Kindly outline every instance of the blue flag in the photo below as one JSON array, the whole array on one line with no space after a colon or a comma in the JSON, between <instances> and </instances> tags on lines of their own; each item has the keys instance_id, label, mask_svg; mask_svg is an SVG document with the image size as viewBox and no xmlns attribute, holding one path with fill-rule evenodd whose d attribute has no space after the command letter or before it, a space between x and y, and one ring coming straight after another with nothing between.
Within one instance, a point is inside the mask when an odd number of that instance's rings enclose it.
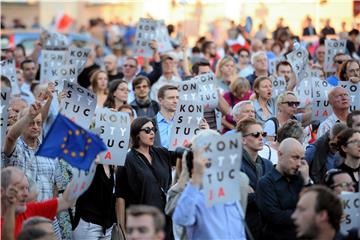
<instances>
[{"instance_id":1,"label":"blue flag","mask_svg":"<svg viewBox=\"0 0 360 240\"><path fill-rule=\"evenodd\" d=\"M36 154L36 155L53 158L60 157L74 167L88 171L90 168L91 164L99 152L107 150L107 148L101 139L96 135L85 130L59 113Z\"/></svg>"}]
</instances>

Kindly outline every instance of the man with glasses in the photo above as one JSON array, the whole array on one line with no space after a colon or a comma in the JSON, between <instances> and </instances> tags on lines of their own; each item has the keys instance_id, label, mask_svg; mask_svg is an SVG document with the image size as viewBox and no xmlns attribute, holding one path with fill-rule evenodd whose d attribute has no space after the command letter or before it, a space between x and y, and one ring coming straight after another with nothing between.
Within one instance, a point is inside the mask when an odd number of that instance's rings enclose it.
<instances>
[{"instance_id":1,"label":"man with glasses","mask_svg":"<svg viewBox=\"0 0 360 240\"><path fill-rule=\"evenodd\" d=\"M346 123L346 120L349 113L350 99L347 90L342 87L336 87L330 91L328 95L328 101L332 108L332 112L333 112L326 120L321 123L318 129L317 134L317 138L321 137L323 135L334 126L335 123L339 122Z\"/></svg>"},{"instance_id":2,"label":"man with glasses","mask_svg":"<svg viewBox=\"0 0 360 240\"><path fill-rule=\"evenodd\" d=\"M266 132L263 133L262 124L258 122L253 118L249 118L239 122L237 126L237 131L242 133L243 139L243 149L241 170L247 175L249 179L248 202L246 212L246 221L251 233L255 239L260 239L260 233L262 228L262 224L259 210L256 204L256 189L258 182L262 176L269 172L273 168L273 164L268 160L261 158L258 154L259 151L263 149L263 138L266 137Z\"/></svg>"},{"instance_id":3,"label":"man with glasses","mask_svg":"<svg viewBox=\"0 0 360 240\"><path fill-rule=\"evenodd\" d=\"M263 218L265 227L264 228L262 239L266 239L287 240L296 239L296 235L295 230L291 216L295 209L299 196L300 191L304 186L308 186L312 184L309 174L307 162L304 159L304 151L301 143L293 138L287 138L281 142L278 152L278 164L271 171L261 178L257 186L256 196L258 207Z\"/></svg>"},{"instance_id":4,"label":"man with glasses","mask_svg":"<svg viewBox=\"0 0 360 240\"><path fill-rule=\"evenodd\" d=\"M351 176L346 172L340 169L330 169L326 174L325 181L325 185L334 191L335 194L339 195L343 192L355 192L355 187L356 183L352 180Z\"/></svg>"}]
</instances>

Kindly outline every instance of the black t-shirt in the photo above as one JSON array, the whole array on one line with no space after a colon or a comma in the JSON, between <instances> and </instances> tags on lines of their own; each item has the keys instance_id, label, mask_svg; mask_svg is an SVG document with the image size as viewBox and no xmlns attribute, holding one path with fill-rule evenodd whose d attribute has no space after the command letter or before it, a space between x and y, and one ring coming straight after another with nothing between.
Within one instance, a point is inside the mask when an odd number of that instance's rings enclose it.
<instances>
[{"instance_id":1,"label":"black t-shirt","mask_svg":"<svg viewBox=\"0 0 360 240\"><path fill-rule=\"evenodd\" d=\"M124 76L124 74L120 72L116 73L118 74L112 75L108 74L108 78L109 82L110 82L116 79L122 79Z\"/></svg>"},{"instance_id":2,"label":"black t-shirt","mask_svg":"<svg viewBox=\"0 0 360 240\"><path fill-rule=\"evenodd\" d=\"M172 178L171 171L171 167L176 165L176 157L175 153L161 147L150 147L150 154L152 158L152 163L150 164L144 155L134 149L130 150L127 155L124 167L119 167L116 176L116 191L115 193L116 197L120 197L125 199L126 206L134 204L142 204L154 206L164 211L166 200L165 195L171 185Z\"/></svg>"}]
</instances>

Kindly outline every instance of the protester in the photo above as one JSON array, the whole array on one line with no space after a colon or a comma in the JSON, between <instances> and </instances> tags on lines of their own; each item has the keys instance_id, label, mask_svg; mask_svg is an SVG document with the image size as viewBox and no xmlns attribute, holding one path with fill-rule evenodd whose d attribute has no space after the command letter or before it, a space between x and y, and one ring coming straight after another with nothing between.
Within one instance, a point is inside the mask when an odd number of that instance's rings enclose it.
<instances>
[{"instance_id":1,"label":"protester","mask_svg":"<svg viewBox=\"0 0 360 240\"><path fill-rule=\"evenodd\" d=\"M231 108L234 108L235 105L241 101L248 100L249 100L251 95L250 86L249 82L245 79L240 77L237 77L231 82L230 87L230 91L224 93L224 98ZM224 126L223 133L235 128L236 124L236 123L233 118L232 114L227 114L227 115L223 117L222 123Z\"/></svg>"},{"instance_id":2,"label":"protester","mask_svg":"<svg viewBox=\"0 0 360 240\"><path fill-rule=\"evenodd\" d=\"M103 105L104 107L111 108L117 110L123 105L127 103L129 90L126 82L122 80L114 80L109 84L109 88L108 92L107 97Z\"/></svg>"},{"instance_id":3,"label":"protester","mask_svg":"<svg viewBox=\"0 0 360 240\"><path fill-rule=\"evenodd\" d=\"M340 169L335 168L330 170L326 173L325 180L325 185L331 189L336 195L340 195L343 192L355 192L355 188L356 184L348 173Z\"/></svg>"},{"instance_id":4,"label":"protester","mask_svg":"<svg viewBox=\"0 0 360 240\"><path fill-rule=\"evenodd\" d=\"M160 106L160 110L156 116L156 124L158 131L156 134L155 144L163 147L168 148L170 143L170 139L171 129L173 125L173 119L179 99L179 95L178 88L172 85L164 85L159 89L158 93L158 97Z\"/></svg>"},{"instance_id":5,"label":"protester","mask_svg":"<svg viewBox=\"0 0 360 240\"><path fill-rule=\"evenodd\" d=\"M257 188L257 204L264 221L264 227L262 239L282 239L287 240L296 239L295 230L291 216L295 209L299 194L304 185L311 185L311 180L308 171L308 166L304 158L304 151L301 144L296 140L292 138L289 138L282 141L279 148L278 155L278 163L275 168L274 168L259 181Z\"/></svg>"},{"instance_id":6,"label":"protester","mask_svg":"<svg viewBox=\"0 0 360 240\"><path fill-rule=\"evenodd\" d=\"M215 72L215 69L218 59L216 51L217 51L216 44L212 41L208 41L206 40L202 43L201 48L201 52L204 58L208 61L209 61L210 65L212 71Z\"/></svg>"},{"instance_id":7,"label":"protester","mask_svg":"<svg viewBox=\"0 0 360 240\"><path fill-rule=\"evenodd\" d=\"M349 94L346 89L345 89L341 87L335 87L329 92L328 97L329 104L331 105L332 111L333 113L321 123L317 131L317 138L321 137L323 135L329 130L333 127L336 122L340 122L345 123L349 112L350 101Z\"/></svg>"},{"instance_id":8,"label":"protester","mask_svg":"<svg viewBox=\"0 0 360 240\"><path fill-rule=\"evenodd\" d=\"M97 105L98 107L102 107L103 106L108 94L108 76L105 71L99 70L97 70L92 74L90 79L91 85L91 90L96 94L97 100Z\"/></svg>"},{"instance_id":9,"label":"protester","mask_svg":"<svg viewBox=\"0 0 360 240\"><path fill-rule=\"evenodd\" d=\"M138 117L147 117L152 118L156 116L160 109L159 103L155 101L149 97L150 89L150 81L147 77L141 76L139 76L134 79L133 83L133 87L135 95L135 100L129 104L133 107L132 108L136 111Z\"/></svg>"},{"instance_id":10,"label":"protester","mask_svg":"<svg viewBox=\"0 0 360 240\"><path fill-rule=\"evenodd\" d=\"M314 64L321 67L322 68L323 68L325 60L325 48L324 44L319 45L316 49L315 54L316 59L315 57L315 59Z\"/></svg>"},{"instance_id":11,"label":"protester","mask_svg":"<svg viewBox=\"0 0 360 240\"><path fill-rule=\"evenodd\" d=\"M46 201L38 202L26 203L25 200L28 196L29 192L29 182L23 172L17 168L13 167L8 167L1 170L1 189L2 193L1 198L1 208L2 212L1 221L1 229L4 230L3 226L7 226L7 221L12 221L12 216L15 216L13 229L16 238L19 233L23 222L27 219L34 216L42 216L52 220L54 219L57 213L69 208L74 204L76 199L69 199L70 189L68 186L61 198L51 198Z\"/></svg>"},{"instance_id":12,"label":"protester","mask_svg":"<svg viewBox=\"0 0 360 240\"><path fill-rule=\"evenodd\" d=\"M91 84L90 79L91 76L93 72L99 69L100 69L100 67L99 65L95 63L94 57L94 53L91 51L88 56L87 61L82 72L79 75L77 79L77 83L81 86L87 89Z\"/></svg>"},{"instance_id":13,"label":"protester","mask_svg":"<svg viewBox=\"0 0 360 240\"><path fill-rule=\"evenodd\" d=\"M360 110L354 110L347 116L347 120L346 121L347 127L352 128L355 130L359 130L360 132Z\"/></svg>"},{"instance_id":14,"label":"protester","mask_svg":"<svg viewBox=\"0 0 360 240\"><path fill-rule=\"evenodd\" d=\"M254 70L253 69L250 63L250 51L246 48L240 48L238 52L238 62L236 66L237 66L240 78L241 77L245 77L253 73Z\"/></svg>"},{"instance_id":15,"label":"protester","mask_svg":"<svg viewBox=\"0 0 360 240\"><path fill-rule=\"evenodd\" d=\"M99 239L110 240L113 225L116 221L115 214L115 198L113 191L115 186L114 177L114 168L110 165L97 164L96 168L95 175L90 186L78 199L76 203L75 209L73 239L76 240L80 240L84 239L95 240ZM90 227L92 231L88 231Z\"/></svg>"},{"instance_id":16,"label":"protester","mask_svg":"<svg viewBox=\"0 0 360 240\"><path fill-rule=\"evenodd\" d=\"M344 130L337 135L337 145L340 154L343 158L342 163L338 167L349 174L354 182L357 184L356 191L359 191L358 185L360 176L359 170L360 164L360 132L356 130L348 128Z\"/></svg>"},{"instance_id":17,"label":"protester","mask_svg":"<svg viewBox=\"0 0 360 240\"><path fill-rule=\"evenodd\" d=\"M253 88L255 94L254 107L256 115L256 119L262 123L274 116L275 116L275 103L273 99L272 98L272 82L270 78L263 76L256 78Z\"/></svg>"},{"instance_id":18,"label":"protester","mask_svg":"<svg viewBox=\"0 0 360 240\"><path fill-rule=\"evenodd\" d=\"M200 133L192 140L193 158L193 167L191 179L180 196L173 217L175 223L182 226L186 227L188 239L246 239L244 225L244 212L241 206L237 201L223 204L218 204L210 207L206 207L204 194L201 190L205 168L208 159L202 156L204 149L200 147L201 138L207 138L219 135L218 133L213 130L205 130Z\"/></svg>"},{"instance_id":19,"label":"protester","mask_svg":"<svg viewBox=\"0 0 360 240\"><path fill-rule=\"evenodd\" d=\"M108 81L110 82L116 79L122 79L124 76L124 74L118 71L117 64L117 60L116 56L111 54L112 55L107 55L104 59L104 63L106 71L108 77Z\"/></svg>"},{"instance_id":20,"label":"protester","mask_svg":"<svg viewBox=\"0 0 360 240\"><path fill-rule=\"evenodd\" d=\"M259 156L270 161L275 165L277 164L278 160L278 151L280 143L287 138L293 138L297 140L301 143L305 142L304 141L304 130L301 125L301 124L294 120L289 119L282 127L281 126L278 130L276 141L269 144L264 144L264 145L263 149L258 152Z\"/></svg>"},{"instance_id":21,"label":"protester","mask_svg":"<svg viewBox=\"0 0 360 240\"><path fill-rule=\"evenodd\" d=\"M23 76L25 81L20 87L22 93L21 94L22 99L23 99L29 104L33 104L31 103L35 102L35 98L32 92L32 85L35 84L36 80L35 79L37 70L36 65L34 61L30 59L27 59L22 62L21 63L20 67L23 72Z\"/></svg>"},{"instance_id":22,"label":"protester","mask_svg":"<svg viewBox=\"0 0 360 240\"><path fill-rule=\"evenodd\" d=\"M277 112L276 117L273 117L267 120L264 125L264 131L268 132L268 136L269 141L276 141L277 133L278 129L290 119L296 120L303 124L301 126L307 126L311 119L311 111L304 113L297 113L300 103L297 98L294 92L290 91L285 91L278 96L276 106L277 104Z\"/></svg>"},{"instance_id":23,"label":"protester","mask_svg":"<svg viewBox=\"0 0 360 240\"><path fill-rule=\"evenodd\" d=\"M266 137L266 132L263 132L262 125L253 118L249 118L239 122L237 129L242 135L243 141L243 146L242 159L241 170L248 176L250 181L249 185L249 189L248 202L246 212L246 222L254 239L261 239L260 234L263 227L261 219L260 213L256 204L256 194L257 184L261 177L267 174L273 168L273 164L268 160L262 158L257 154L263 147L263 138Z\"/></svg>"},{"instance_id":24,"label":"protester","mask_svg":"<svg viewBox=\"0 0 360 240\"><path fill-rule=\"evenodd\" d=\"M337 196L324 186L313 186L303 190L295 211L291 217L296 227L297 237L303 239L344 239L340 231L340 224L343 212L342 209L342 205L340 200Z\"/></svg>"},{"instance_id":25,"label":"protester","mask_svg":"<svg viewBox=\"0 0 360 240\"><path fill-rule=\"evenodd\" d=\"M161 240L165 239L165 235L164 231L165 221L164 215L162 214L160 210L155 207L143 205L132 205L127 209L126 213L127 217L126 232L126 239L133 240L144 240L148 239L157 240Z\"/></svg>"},{"instance_id":26,"label":"protester","mask_svg":"<svg viewBox=\"0 0 360 240\"><path fill-rule=\"evenodd\" d=\"M297 83L291 64L287 61L280 61L276 66L276 75L279 77L284 77L286 84L286 89L289 91L293 91Z\"/></svg>"},{"instance_id":27,"label":"protester","mask_svg":"<svg viewBox=\"0 0 360 240\"><path fill-rule=\"evenodd\" d=\"M225 56L225 57L219 60L216 66L216 69L215 74L218 82L217 83L221 93L226 92L230 90L229 85L236 79L235 63L232 57Z\"/></svg>"},{"instance_id":28,"label":"protester","mask_svg":"<svg viewBox=\"0 0 360 240\"><path fill-rule=\"evenodd\" d=\"M254 73L246 77L249 81L252 89L254 85L254 82L258 77L263 76L268 76L268 59L266 54L264 51L260 51L253 54L251 59L251 63L254 69Z\"/></svg>"},{"instance_id":29,"label":"protester","mask_svg":"<svg viewBox=\"0 0 360 240\"><path fill-rule=\"evenodd\" d=\"M340 155L338 154L337 141L337 136L340 132L346 128L346 125L342 123L336 123L331 129L322 136L316 140L313 144L308 145L305 152L305 158L308 163L310 171L310 175L315 183L324 183L325 177L326 172L336 167L339 163L341 159Z\"/></svg>"},{"instance_id":30,"label":"protester","mask_svg":"<svg viewBox=\"0 0 360 240\"><path fill-rule=\"evenodd\" d=\"M167 150L166 148L154 146L155 134L157 130L151 119L141 117L134 120L131 125L131 143L132 147L127 155L124 168L120 168L117 173L116 182L116 198L124 198L126 206L134 204L142 204L154 206L164 212L166 201L166 194L171 185L171 167L176 165L176 154ZM171 218L166 217L166 239L173 239Z\"/></svg>"},{"instance_id":31,"label":"protester","mask_svg":"<svg viewBox=\"0 0 360 240\"><path fill-rule=\"evenodd\" d=\"M356 84L356 83L360 82L360 64L357 60L351 59L349 60L347 60L342 63L339 69L337 77L339 81L349 81Z\"/></svg>"}]
</instances>

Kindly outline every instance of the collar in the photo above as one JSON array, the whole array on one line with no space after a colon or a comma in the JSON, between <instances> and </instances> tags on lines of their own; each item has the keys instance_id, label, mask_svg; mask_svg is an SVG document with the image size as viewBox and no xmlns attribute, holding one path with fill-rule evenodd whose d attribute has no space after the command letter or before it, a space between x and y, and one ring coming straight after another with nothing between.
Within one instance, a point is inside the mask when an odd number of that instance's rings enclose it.
<instances>
[{"instance_id":1,"label":"collar","mask_svg":"<svg viewBox=\"0 0 360 240\"><path fill-rule=\"evenodd\" d=\"M156 119L158 123L163 122L164 122L168 123L172 121L174 119L169 120L171 121L167 121L167 119L162 115L160 111L159 111L156 116Z\"/></svg>"},{"instance_id":2,"label":"collar","mask_svg":"<svg viewBox=\"0 0 360 240\"><path fill-rule=\"evenodd\" d=\"M275 168L275 165L272 170L271 170L269 174L270 174L275 181L279 181L282 177L283 179L283 175Z\"/></svg>"}]
</instances>

